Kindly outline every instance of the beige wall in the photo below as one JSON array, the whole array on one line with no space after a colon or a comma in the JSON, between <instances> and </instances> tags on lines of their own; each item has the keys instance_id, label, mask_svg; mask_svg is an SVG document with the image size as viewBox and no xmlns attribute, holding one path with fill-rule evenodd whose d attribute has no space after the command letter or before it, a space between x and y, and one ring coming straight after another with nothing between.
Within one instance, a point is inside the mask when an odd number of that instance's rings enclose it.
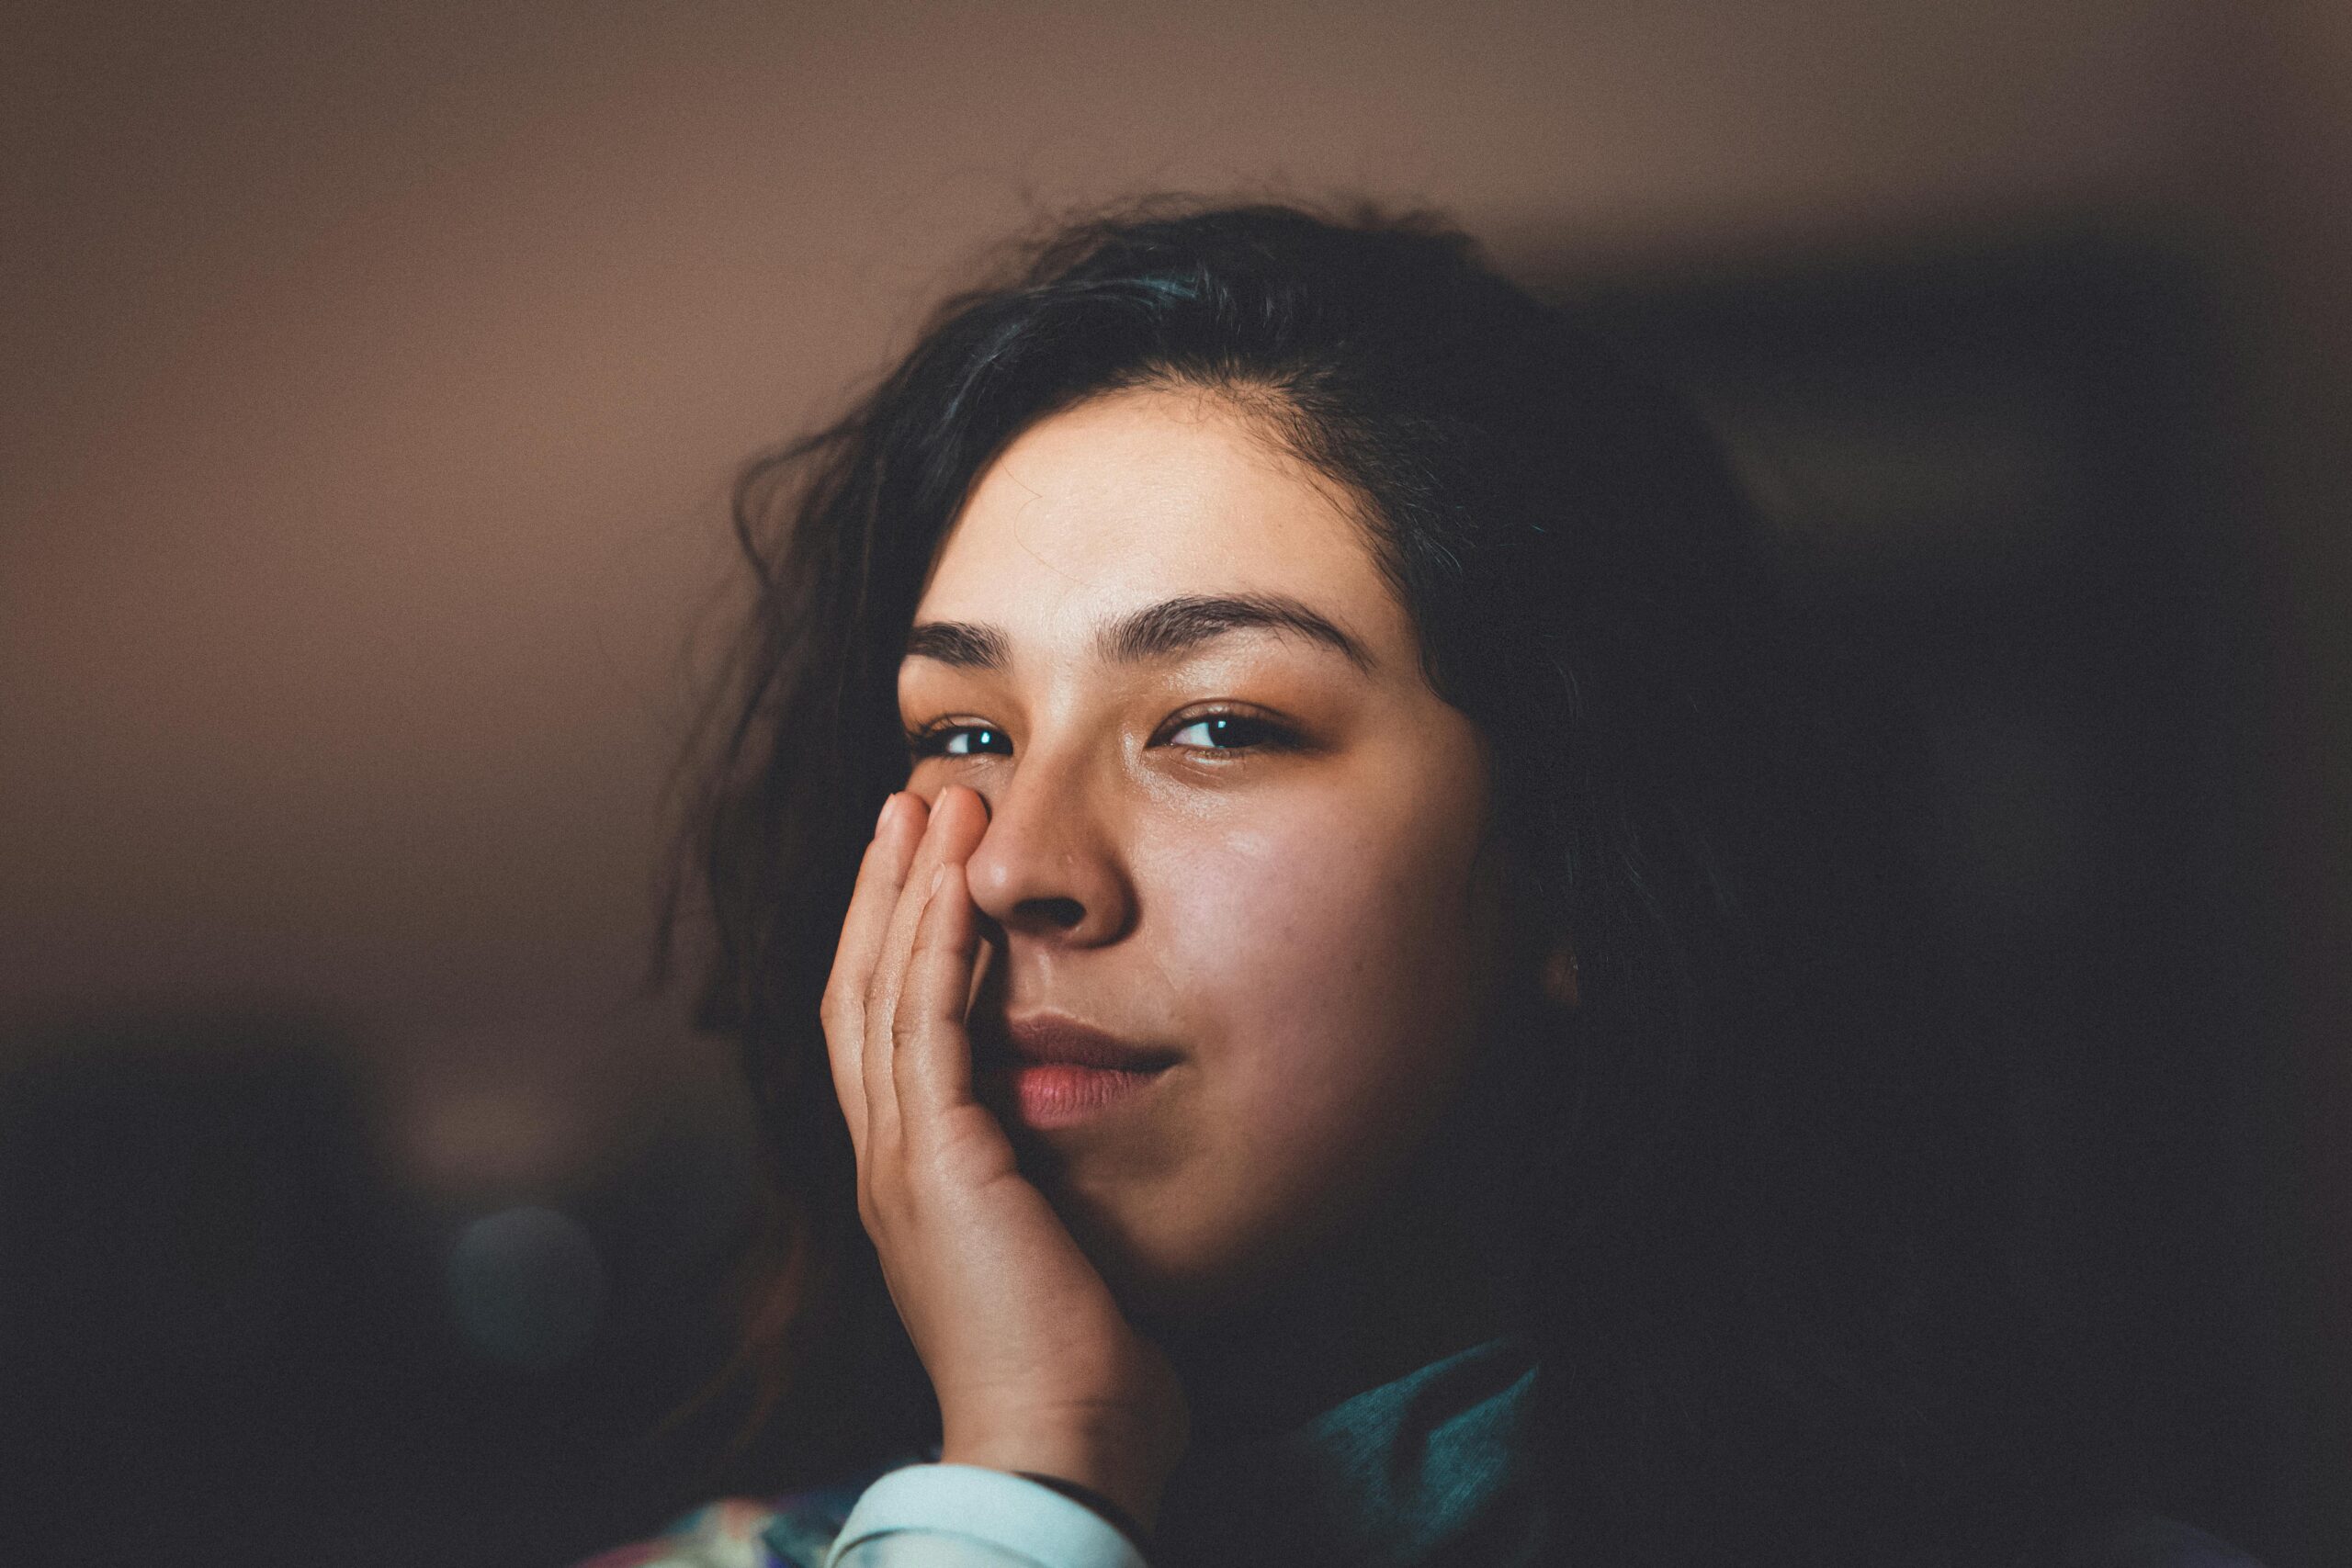
<instances>
[{"instance_id":1,"label":"beige wall","mask_svg":"<svg viewBox=\"0 0 2352 1568\"><path fill-rule=\"evenodd\" d=\"M733 463L834 402L982 244L1037 210L1146 187L1338 189L1445 205L1507 251L1688 252L2079 208L2146 206L2176 180L2199 61L2186 8L2098 0L1968 6L1690 0L1569 5L495 6L409 3L386 7L37 6L0 48L7 175L0 483L0 998L12 1004L175 986L253 986L321 994L391 1039L589 1020L639 948L657 787L684 706L678 659L690 612L722 575L716 503Z\"/></svg>"}]
</instances>

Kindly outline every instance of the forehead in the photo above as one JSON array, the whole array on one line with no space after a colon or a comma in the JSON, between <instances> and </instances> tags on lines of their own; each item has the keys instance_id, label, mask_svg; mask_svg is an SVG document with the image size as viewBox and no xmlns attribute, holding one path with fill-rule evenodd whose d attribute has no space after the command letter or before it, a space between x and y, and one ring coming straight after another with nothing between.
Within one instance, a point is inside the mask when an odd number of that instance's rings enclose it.
<instances>
[{"instance_id":1,"label":"forehead","mask_svg":"<svg viewBox=\"0 0 2352 1568\"><path fill-rule=\"evenodd\" d=\"M1342 626L1385 665L1411 643L1410 624L1376 568L1364 533L1337 486L1278 448L1225 398L1188 389L1115 393L1049 417L1019 436L984 472L938 551L917 618L993 623L1013 640L1074 650L1107 618L1179 595L1262 592L1294 595Z\"/></svg>"}]
</instances>

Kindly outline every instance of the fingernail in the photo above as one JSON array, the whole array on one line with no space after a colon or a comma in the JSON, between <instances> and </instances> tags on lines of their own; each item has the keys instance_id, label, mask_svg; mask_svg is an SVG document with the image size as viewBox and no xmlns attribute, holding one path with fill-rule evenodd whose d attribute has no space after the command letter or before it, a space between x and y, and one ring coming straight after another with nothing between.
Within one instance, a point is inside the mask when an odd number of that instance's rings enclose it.
<instances>
[{"instance_id":1,"label":"fingernail","mask_svg":"<svg viewBox=\"0 0 2352 1568\"><path fill-rule=\"evenodd\" d=\"M945 872L947 868L944 862L935 865L930 883L929 891L934 895L944 881Z\"/></svg>"},{"instance_id":2,"label":"fingernail","mask_svg":"<svg viewBox=\"0 0 2352 1568\"><path fill-rule=\"evenodd\" d=\"M891 792L883 802L875 823L875 831L877 835L887 821L897 798L897 792Z\"/></svg>"}]
</instances>

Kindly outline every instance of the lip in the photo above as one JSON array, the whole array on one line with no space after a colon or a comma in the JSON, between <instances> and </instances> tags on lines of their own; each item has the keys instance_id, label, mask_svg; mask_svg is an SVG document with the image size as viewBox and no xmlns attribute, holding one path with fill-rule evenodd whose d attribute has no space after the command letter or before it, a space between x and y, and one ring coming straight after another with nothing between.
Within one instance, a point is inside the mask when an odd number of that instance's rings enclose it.
<instances>
[{"instance_id":1,"label":"lip","mask_svg":"<svg viewBox=\"0 0 2352 1568\"><path fill-rule=\"evenodd\" d=\"M1001 1109L1011 1117L1032 1130L1049 1130L1086 1122L1149 1089L1180 1054L1129 1042L1064 1014L1041 1013L1008 1021L999 1029L981 1028L975 1036L977 1066L1003 1088Z\"/></svg>"},{"instance_id":2,"label":"lip","mask_svg":"<svg viewBox=\"0 0 2352 1568\"><path fill-rule=\"evenodd\" d=\"M1064 1014L1042 1012L1005 1021L1001 1031L985 1032L992 1037L984 1040L985 1054L999 1056L1008 1066L1062 1066L1136 1073L1154 1073L1176 1062L1178 1052L1133 1043Z\"/></svg>"}]
</instances>

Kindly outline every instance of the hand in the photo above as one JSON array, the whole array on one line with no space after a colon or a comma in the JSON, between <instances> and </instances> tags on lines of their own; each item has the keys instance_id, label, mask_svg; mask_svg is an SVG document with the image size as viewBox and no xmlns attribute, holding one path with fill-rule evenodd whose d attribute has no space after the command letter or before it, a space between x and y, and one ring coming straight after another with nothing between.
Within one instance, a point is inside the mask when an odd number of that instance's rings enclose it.
<instances>
[{"instance_id":1,"label":"hand","mask_svg":"<svg viewBox=\"0 0 2352 1568\"><path fill-rule=\"evenodd\" d=\"M855 1149L860 1216L876 1248L892 1298L934 1387L943 1417L943 1461L1057 1475L1102 1493L1149 1527L1164 1483L1186 1441L1186 1404L1172 1366L1127 1324L1102 1277L1037 1188L1017 1170L1014 1151L995 1115L974 1099L967 1018L981 944L964 866L987 827L987 806L977 791L949 784L930 809L911 792L890 796L862 863L821 1008L833 1079Z\"/></svg>"}]
</instances>

